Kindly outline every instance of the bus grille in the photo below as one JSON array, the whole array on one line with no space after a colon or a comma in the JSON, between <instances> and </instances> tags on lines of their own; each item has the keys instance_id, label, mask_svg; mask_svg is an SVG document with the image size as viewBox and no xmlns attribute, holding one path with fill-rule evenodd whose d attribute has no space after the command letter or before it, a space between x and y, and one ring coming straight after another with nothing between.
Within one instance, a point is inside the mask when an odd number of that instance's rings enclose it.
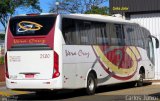
<instances>
[{"instance_id":1,"label":"bus grille","mask_svg":"<svg viewBox=\"0 0 160 101\"><path fill-rule=\"evenodd\" d=\"M52 50L52 48L51 48L46 44L17 44L19 45L14 45L8 50L11 51L25 51L38 50Z\"/></svg>"}]
</instances>

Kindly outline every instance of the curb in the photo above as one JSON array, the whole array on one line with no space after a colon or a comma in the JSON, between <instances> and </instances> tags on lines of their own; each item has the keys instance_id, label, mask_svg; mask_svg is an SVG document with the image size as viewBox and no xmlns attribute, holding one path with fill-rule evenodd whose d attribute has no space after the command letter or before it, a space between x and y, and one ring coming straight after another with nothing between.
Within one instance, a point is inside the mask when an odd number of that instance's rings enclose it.
<instances>
[{"instance_id":1,"label":"curb","mask_svg":"<svg viewBox=\"0 0 160 101\"><path fill-rule=\"evenodd\" d=\"M160 85L160 82L153 82L152 85Z\"/></svg>"},{"instance_id":2,"label":"curb","mask_svg":"<svg viewBox=\"0 0 160 101\"><path fill-rule=\"evenodd\" d=\"M153 85L160 85L160 80L146 80L146 81L151 83Z\"/></svg>"},{"instance_id":3,"label":"curb","mask_svg":"<svg viewBox=\"0 0 160 101\"><path fill-rule=\"evenodd\" d=\"M160 85L160 81L158 82L152 82L152 85Z\"/></svg>"}]
</instances>

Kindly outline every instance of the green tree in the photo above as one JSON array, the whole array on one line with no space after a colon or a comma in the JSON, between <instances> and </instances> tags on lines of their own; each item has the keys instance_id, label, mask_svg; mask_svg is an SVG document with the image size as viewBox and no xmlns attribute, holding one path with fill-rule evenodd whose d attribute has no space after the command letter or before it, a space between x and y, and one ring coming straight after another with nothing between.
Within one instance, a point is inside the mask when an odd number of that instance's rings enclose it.
<instances>
[{"instance_id":1,"label":"green tree","mask_svg":"<svg viewBox=\"0 0 160 101\"><path fill-rule=\"evenodd\" d=\"M86 11L85 14L98 14L107 15L109 12L109 8L108 7L104 7L92 6L90 10Z\"/></svg>"},{"instance_id":2,"label":"green tree","mask_svg":"<svg viewBox=\"0 0 160 101\"><path fill-rule=\"evenodd\" d=\"M4 33L0 33L0 40L5 40L5 34Z\"/></svg>"},{"instance_id":3,"label":"green tree","mask_svg":"<svg viewBox=\"0 0 160 101\"><path fill-rule=\"evenodd\" d=\"M39 0L0 0L0 21L4 28L6 29L7 22L9 17L13 15L18 7L19 8L26 10L27 9L33 10L31 11L35 12L41 12L41 11Z\"/></svg>"},{"instance_id":4,"label":"green tree","mask_svg":"<svg viewBox=\"0 0 160 101\"><path fill-rule=\"evenodd\" d=\"M59 5L57 6L55 5L55 1L53 2L54 4L51 4L50 12L55 12L53 13L57 12L57 7L58 7L59 14L60 13L86 13L84 12L88 11L92 9L92 6L101 7L99 6L105 5L103 4L109 0L55 0L58 1L59 1Z\"/></svg>"}]
</instances>

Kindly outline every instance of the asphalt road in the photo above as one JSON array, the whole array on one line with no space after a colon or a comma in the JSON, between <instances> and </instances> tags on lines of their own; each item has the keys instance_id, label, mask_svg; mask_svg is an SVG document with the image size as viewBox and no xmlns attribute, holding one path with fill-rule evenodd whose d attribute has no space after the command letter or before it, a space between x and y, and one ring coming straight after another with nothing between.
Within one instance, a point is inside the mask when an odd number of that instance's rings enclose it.
<instances>
[{"instance_id":1,"label":"asphalt road","mask_svg":"<svg viewBox=\"0 0 160 101\"><path fill-rule=\"evenodd\" d=\"M83 90L74 90L76 91L70 90L56 92L44 93L41 95L37 95L33 92L18 91L14 91L8 90L4 87L0 87L0 101L15 101L20 100L18 101L25 100L27 101L32 100L38 100L62 101L160 101L160 85L152 85L146 84L145 86L141 87L134 87L130 86L127 84L116 84L118 85L114 85L99 87L97 90L95 95L89 96L84 93Z\"/></svg>"}]
</instances>

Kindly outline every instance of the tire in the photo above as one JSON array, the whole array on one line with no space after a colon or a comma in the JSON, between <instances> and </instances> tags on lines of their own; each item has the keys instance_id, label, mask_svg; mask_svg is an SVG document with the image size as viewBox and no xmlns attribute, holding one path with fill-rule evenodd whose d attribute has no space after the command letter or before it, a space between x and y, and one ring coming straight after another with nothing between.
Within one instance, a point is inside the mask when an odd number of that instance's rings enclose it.
<instances>
[{"instance_id":1,"label":"tire","mask_svg":"<svg viewBox=\"0 0 160 101\"><path fill-rule=\"evenodd\" d=\"M95 76L91 73L88 75L87 81L87 85L86 92L88 95L92 95L96 93L95 92L97 85L97 80Z\"/></svg>"},{"instance_id":2,"label":"tire","mask_svg":"<svg viewBox=\"0 0 160 101\"><path fill-rule=\"evenodd\" d=\"M134 86L138 83L135 81L131 81L133 82L128 82L129 87L136 87Z\"/></svg>"},{"instance_id":3,"label":"tire","mask_svg":"<svg viewBox=\"0 0 160 101\"><path fill-rule=\"evenodd\" d=\"M137 87L140 87L144 85L144 80L145 74L142 72L141 71L139 75L140 75L139 81L138 79L137 83Z\"/></svg>"}]
</instances>

